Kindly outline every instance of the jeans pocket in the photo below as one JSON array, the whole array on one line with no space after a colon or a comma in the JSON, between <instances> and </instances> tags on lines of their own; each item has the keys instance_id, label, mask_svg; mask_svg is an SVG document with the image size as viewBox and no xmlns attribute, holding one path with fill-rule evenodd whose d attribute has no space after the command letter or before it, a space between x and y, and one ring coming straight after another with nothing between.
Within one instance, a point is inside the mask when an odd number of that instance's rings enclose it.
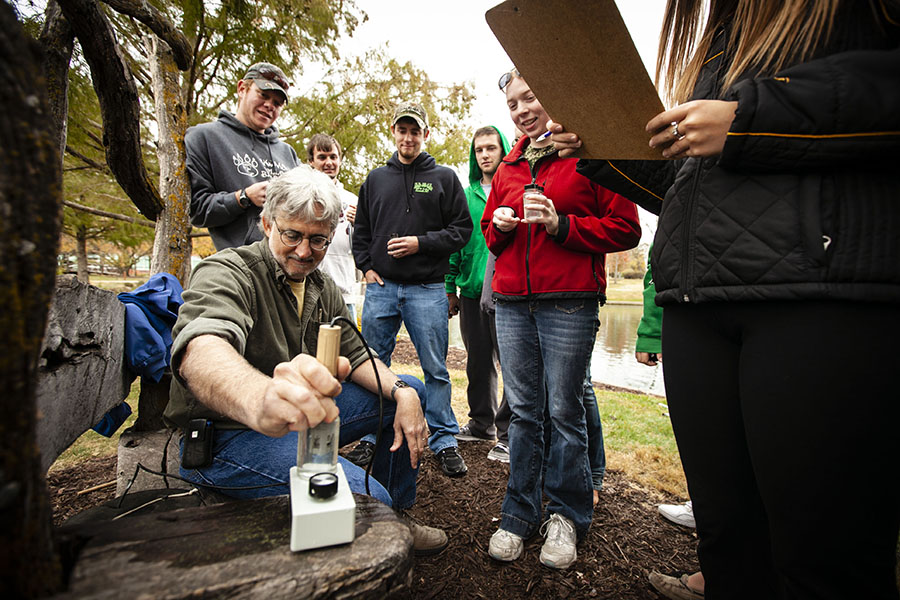
<instances>
[{"instance_id":1,"label":"jeans pocket","mask_svg":"<svg viewBox=\"0 0 900 600\"><path fill-rule=\"evenodd\" d=\"M566 314L574 314L580 311L584 308L585 303L583 299L563 299L555 301L554 309Z\"/></svg>"}]
</instances>

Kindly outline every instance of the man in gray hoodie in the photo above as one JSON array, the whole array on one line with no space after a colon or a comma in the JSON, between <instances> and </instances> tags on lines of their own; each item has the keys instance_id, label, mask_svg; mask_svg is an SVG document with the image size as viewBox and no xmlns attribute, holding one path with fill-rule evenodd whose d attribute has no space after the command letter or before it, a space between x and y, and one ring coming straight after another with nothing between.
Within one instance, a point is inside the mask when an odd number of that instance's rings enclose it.
<instances>
[{"instance_id":1,"label":"man in gray hoodie","mask_svg":"<svg viewBox=\"0 0 900 600\"><path fill-rule=\"evenodd\" d=\"M237 85L238 107L234 114L224 110L220 112L217 120L190 128L185 135L186 165L191 185L191 222L195 227L207 227L217 250L240 246L263 239L258 225L269 179L300 164L295 149L279 139L279 132L274 123L288 99L287 92L290 85L281 69L269 63L261 62L251 66Z\"/></svg>"}]
</instances>

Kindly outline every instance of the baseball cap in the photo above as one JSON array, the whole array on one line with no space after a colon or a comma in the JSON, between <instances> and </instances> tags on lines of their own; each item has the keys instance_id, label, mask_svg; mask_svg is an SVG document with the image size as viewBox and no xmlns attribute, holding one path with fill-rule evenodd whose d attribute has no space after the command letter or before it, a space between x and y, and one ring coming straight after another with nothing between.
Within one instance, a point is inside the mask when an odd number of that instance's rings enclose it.
<instances>
[{"instance_id":1,"label":"baseball cap","mask_svg":"<svg viewBox=\"0 0 900 600\"><path fill-rule=\"evenodd\" d=\"M401 103L394 110L391 126L395 125L400 118L409 117L416 121L420 128L424 129L428 129L427 118L427 114L425 110L420 104L412 103Z\"/></svg>"},{"instance_id":2,"label":"baseball cap","mask_svg":"<svg viewBox=\"0 0 900 600\"><path fill-rule=\"evenodd\" d=\"M288 98L287 91L291 86L282 70L278 67L270 63L261 62L253 65L249 68L242 80L253 80L259 89L264 90L275 90L281 92L285 97L286 102Z\"/></svg>"}]
</instances>

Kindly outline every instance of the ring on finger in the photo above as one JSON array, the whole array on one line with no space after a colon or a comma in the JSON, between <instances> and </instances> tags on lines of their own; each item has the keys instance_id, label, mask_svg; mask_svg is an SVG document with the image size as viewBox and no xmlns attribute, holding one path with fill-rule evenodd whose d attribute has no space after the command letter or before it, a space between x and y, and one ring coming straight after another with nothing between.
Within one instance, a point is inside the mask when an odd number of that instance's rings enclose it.
<instances>
[{"instance_id":1,"label":"ring on finger","mask_svg":"<svg viewBox=\"0 0 900 600\"><path fill-rule=\"evenodd\" d=\"M671 123L672 131L673 135L676 140L680 140L684 139L685 135L680 133L678 127L678 121L672 121Z\"/></svg>"}]
</instances>

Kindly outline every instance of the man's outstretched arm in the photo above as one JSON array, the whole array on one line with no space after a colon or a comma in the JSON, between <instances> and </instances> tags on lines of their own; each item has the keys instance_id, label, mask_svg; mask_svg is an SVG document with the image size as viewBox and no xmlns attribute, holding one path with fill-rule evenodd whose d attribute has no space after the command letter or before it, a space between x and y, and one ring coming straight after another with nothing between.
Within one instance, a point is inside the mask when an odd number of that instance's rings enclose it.
<instances>
[{"instance_id":1,"label":"man's outstretched arm","mask_svg":"<svg viewBox=\"0 0 900 600\"><path fill-rule=\"evenodd\" d=\"M290 361L278 364L270 378L249 364L226 340L214 335L200 335L189 342L181 361L179 373L195 397L206 406L248 426L258 432L271 437L279 437L291 431L298 431L318 425L321 421L332 422L338 415L338 410L332 398L340 393L340 383L314 357L301 354ZM338 374L342 379L349 371L349 360L339 357Z\"/></svg>"}]
</instances>

